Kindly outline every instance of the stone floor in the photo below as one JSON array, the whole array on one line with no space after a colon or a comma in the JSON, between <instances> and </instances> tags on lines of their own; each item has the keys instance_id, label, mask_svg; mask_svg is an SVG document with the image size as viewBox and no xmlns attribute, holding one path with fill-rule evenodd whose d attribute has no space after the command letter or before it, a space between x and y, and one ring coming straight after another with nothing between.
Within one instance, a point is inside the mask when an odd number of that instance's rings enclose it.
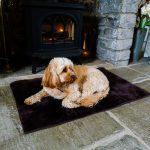
<instances>
[{"instance_id":1,"label":"stone floor","mask_svg":"<svg viewBox=\"0 0 150 150\"><path fill-rule=\"evenodd\" d=\"M38 76L42 76L42 72L35 75L31 75L30 67L27 67L17 72L9 74L4 74L0 76L0 150L41 150L79 150L77 149L93 150L146 150L150 149L150 97L145 98L135 102L129 103L120 107L104 112L99 113L61 125L57 126L58 127L49 128L32 133L28 134L24 134L22 129L17 110L15 102L11 91L9 87L9 83L15 80L33 78ZM150 65L141 63L121 68L115 68L110 64L101 62L97 60L92 63L87 64L95 67L100 66L104 66L112 72L116 74L138 86L150 92Z\"/></svg>"}]
</instances>

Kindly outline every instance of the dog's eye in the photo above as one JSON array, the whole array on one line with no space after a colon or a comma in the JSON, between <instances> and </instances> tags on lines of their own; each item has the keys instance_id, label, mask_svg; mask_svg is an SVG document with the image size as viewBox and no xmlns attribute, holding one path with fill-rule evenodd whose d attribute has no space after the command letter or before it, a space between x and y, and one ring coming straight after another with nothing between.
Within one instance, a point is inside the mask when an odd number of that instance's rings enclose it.
<instances>
[{"instance_id":1,"label":"dog's eye","mask_svg":"<svg viewBox=\"0 0 150 150\"><path fill-rule=\"evenodd\" d=\"M67 68L65 67L63 70L63 72L67 72Z\"/></svg>"},{"instance_id":2,"label":"dog's eye","mask_svg":"<svg viewBox=\"0 0 150 150\"><path fill-rule=\"evenodd\" d=\"M72 71L73 71L73 68L71 67L68 68Z\"/></svg>"}]
</instances>

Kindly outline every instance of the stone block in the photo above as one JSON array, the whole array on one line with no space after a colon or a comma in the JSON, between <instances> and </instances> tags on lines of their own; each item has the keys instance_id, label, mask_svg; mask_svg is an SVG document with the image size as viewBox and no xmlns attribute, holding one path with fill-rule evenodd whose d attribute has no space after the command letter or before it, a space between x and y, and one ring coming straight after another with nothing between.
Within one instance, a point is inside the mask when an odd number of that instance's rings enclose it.
<instances>
[{"instance_id":1,"label":"stone block","mask_svg":"<svg viewBox=\"0 0 150 150\"><path fill-rule=\"evenodd\" d=\"M131 13L136 13L138 8L139 0L100 0L100 4L99 13L102 14L115 13L119 13L123 12L126 13L124 12Z\"/></svg>"},{"instance_id":2,"label":"stone block","mask_svg":"<svg viewBox=\"0 0 150 150\"><path fill-rule=\"evenodd\" d=\"M116 14L112 14L100 15L100 20L99 25L102 26L114 27L129 28L133 28L135 27L136 19L136 15L134 14L129 13L125 14L122 14L118 13Z\"/></svg>"},{"instance_id":3,"label":"stone block","mask_svg":"<svg viewBox=\"0 0 150 150\"><path fill-rule=\"evenodd\" d=\"M118 61L108 60L100 57L98 58L106 61L109 63L110 63L116 67L124 67L128 65L129 64L129 60L120 60Z\"/></svg>"},{"instance_id":4,"label":"stone block","mask_svg":"<svg viewBox=\"0 0 150 150\"><path fill-rule=\"evenodd\" d=\"M111 64L116 67L123 67L128 65L129 64L129 60L125 60L115 61L104 58L98 55L96 56L101 60L105 61Z\"/></svg>"},{"instance_id":5,"label":"stone block","mask_svg":"<svg viewBox=\"0 0 150 150\"><path fill-rule=\"evenodd\" d=\"M122 106L114 109L110 111L115 115L115 116L119 118L119 120L123 122L134 134L140 138L148 145L150 145L150 112L150 97L147 97L147 98L128 104Z\"/></svg>"},{"instance_id":6,"label":"stone block","mask_svg":"<svg viewBox=\"0 0 150 150\"><path fill-rule=\"evenodd\" d=\"M120 11L124 12L133 13L137 13L138 9L138 6L141 0L123 0L122 10Z\"/></svg>"},{"instance_id":7,"label":"stone block","mask_svg":"<svg viewBox=\"0 0 150 150\"><path fill-rule=\"evenodd\" d=\"M113 64L107 63L106 62L101 60L97 58L98 59L96 59L92 61L83 63L83 65L86 65L92 67L98 68L99 67L103 67L109 70L110 69L111 69L115 66L111 65Z\"/></svg>"},{"instance_id":8,"label":"stone block","mask_svg":"<svg viewBox=\"0 0 150 150\"><path fill-rule=\"evenodd\" d=\"M129 64L129 60L122 60L118 61L109 61L117 67L124 67L128 65Z\"/></svg>"},{"instance_id":9,"label":"stone block","mask_svg":"<svg viewBox=\"0 0 150 150\"><path fill-rule=\"evenodd\" d=\"M123 0L100 0L100 6L99 11L101 14L105 14L106 12L106 14L116 12L120 12L122 8L123 4Z\"/></svg>"},{"instance_id":10,"label":"stone block","mask_svg":"<svg viewBox=\"0 0 150 150\"><path fill-rule=\"evenodd\" d=\"M141 143L135 138L131 136L127 135L126 135L120 139L116 140L113 142L105 146L100 146L95 149L96 150L132 150L130 149L135 150L148 150L146 146Z\"/></svg>"},{"instance_id":11,"label":"stone block","mask_svg":"<svg viewBox=\"0 0 150 150\"><path fill-rule=\"evenodd\" d=\"M20 133L18 129L20 125L19 118L16 108L14 98L13 100L13 96L9 87L0 87L0 145L11 139L15 138L16 136L20 135Z\"/></svg>"},{"instance_id":12,"label":"stone block","mask_svg":"<svg viewBox=\"0 0 150 150\"><path fill-rule=\"evenodd\" d=\"M113 38L118 39L132 39L133 37L133 35L134 29L130 28L131 29L118 28L114 28L101 26L99 28L99 38L102 37L104 37L110 39L115 39Z\"/></svg>"},{"instance_id":13,"label":"stone block","mask_svg":"<svg viewBox=\"0 0 150 150\"><path fill-rule=\"evenodd\" d=\"M99 47L99 49L97 51L97 55L99 55L101 57L105 58L107 60L115 61L124 60L128 60L130 56L130 50L126 50L116 51L111 50L103 49Z\"/></svg>"},{"instance_id":14,"label":"stone block","mask_svg":"<svg viewBox=\"0 0 150 150\"><path fill-rule=\"evenodd\" d=\"M130 49L131 48L133 39L127 39L121 40L113 39L109 39L100 37L99 36L98 41L97 49L99 49L99 47L106 49L117 50L123 50Z\"/></svg>"}]
</instances>

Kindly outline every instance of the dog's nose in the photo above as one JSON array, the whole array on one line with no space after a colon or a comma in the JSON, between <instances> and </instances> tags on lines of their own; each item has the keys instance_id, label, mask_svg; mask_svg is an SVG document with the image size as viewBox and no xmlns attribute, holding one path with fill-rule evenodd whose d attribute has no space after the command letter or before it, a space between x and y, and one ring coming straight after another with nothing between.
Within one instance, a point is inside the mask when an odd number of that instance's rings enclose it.
<instances>
[{"instance_id":1,"label":"dog's nose","mask_svg":"<svg viewBox=\"0 0 150 150\"><path fill-rule=\"evenodd\" d=\"M72 80L73 79L76 79L76 76L75 75L71 75Z\"/></svg>"}]
</instances>

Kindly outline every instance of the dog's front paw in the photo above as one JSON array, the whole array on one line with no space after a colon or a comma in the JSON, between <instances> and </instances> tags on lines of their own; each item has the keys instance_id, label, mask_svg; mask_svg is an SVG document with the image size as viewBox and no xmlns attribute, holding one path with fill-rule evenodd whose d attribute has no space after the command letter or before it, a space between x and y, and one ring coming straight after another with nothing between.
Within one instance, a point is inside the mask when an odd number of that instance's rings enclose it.
<instances>
[{"instance_id":1,"label":"dog's front paw","mask_svg":"<svg viewBox=\"0 0 150 150\"><path fill-rule=\"evenodd\" d=\"M32 105L37 102L40 102L40 100L35 100L31 98L26 98L28 99L25 99L24 103L27 105Z\"/></svg>"},{"instance_id":2,"label":"dog's front paw","mask_svg":"<svg viewBox=\"0 0 150 150\"><path fill-rule=\"evenodd\" d=\"M32 105L33 103L32 99L28 98L26 99L25 99L24 103L27 105Z\"/></svg>"},{"instance_id":3,"label":"dog's front paw","mask_svg":"<svg viewBox=\"0 0 150 150\"><path fill-rule=\"evenodd\" d=\"M67 101L63 100L65 101L62 101L62 106L66 108L71 108L69 109L74 108L80 107L79 106L79 105L72 102Z\"/></svg>"}]
</instances>

